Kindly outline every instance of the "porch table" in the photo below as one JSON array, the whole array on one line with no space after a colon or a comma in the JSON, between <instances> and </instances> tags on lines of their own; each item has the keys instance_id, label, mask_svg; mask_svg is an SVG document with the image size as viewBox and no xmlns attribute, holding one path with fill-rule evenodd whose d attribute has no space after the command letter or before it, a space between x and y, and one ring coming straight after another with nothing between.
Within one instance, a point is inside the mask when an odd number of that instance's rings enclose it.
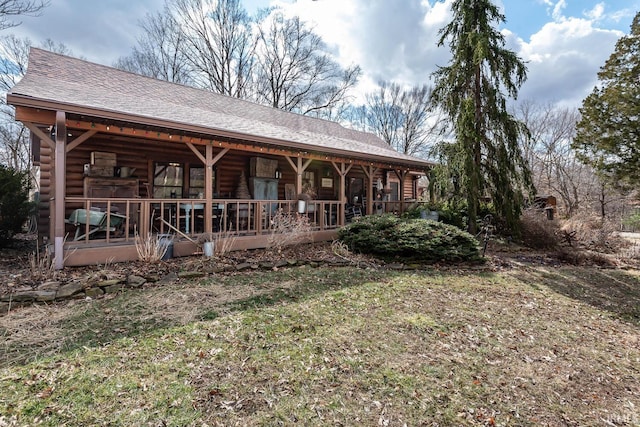
<instances>
[{"instance_id":1,"label":"porch table","mask_svg":"<svg viewBox=\"0 0 640 427\"><path fill-rule=\"evenodd\" d=\"M199 210L204 211L205 205L200 203L181 203L179 208L185 211L185 232L188 234L190 231L190 226L191 210L195 211Z\"/></svg>"}]
</instances>

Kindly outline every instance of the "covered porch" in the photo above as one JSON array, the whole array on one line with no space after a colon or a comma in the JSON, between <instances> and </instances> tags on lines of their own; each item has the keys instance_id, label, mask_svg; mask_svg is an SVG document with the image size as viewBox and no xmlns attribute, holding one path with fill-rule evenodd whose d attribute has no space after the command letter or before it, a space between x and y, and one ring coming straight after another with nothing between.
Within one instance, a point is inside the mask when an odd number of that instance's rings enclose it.
<instances>
[{"instance_id":1,"label":"covered porch","mask_svg":"<svg viewBox=\"0 0 640 427\"><path fill-rule=\"evenodd\" d=\"M45 112L26 107L17 107L17 115L31 130L39 147L44 185L50 181L49 191L43 191L40 224L44 240L50 244L59 267L137 260L136 238L171 236L174 256L188 256L202 251L203 237L231 251L267 247L270 236L275 233L277 215L304 216L308 222L314 242L336 238L338 228L360 216L387 213L401 214L414 203L418 192L417 181L422 172L395 165L333 155L295 151L285 148L267 148L229 139L216 139L183 133L174 141L176 129L156 128L151 131L132 122L107 124L63 112ZM102 166L93 164L100 156L116 158L114 165ZM304 198L305 191L310 191L316 198ZM133 174L124 177L121 171L125 168Z\"/></svg>"}]
</instances>

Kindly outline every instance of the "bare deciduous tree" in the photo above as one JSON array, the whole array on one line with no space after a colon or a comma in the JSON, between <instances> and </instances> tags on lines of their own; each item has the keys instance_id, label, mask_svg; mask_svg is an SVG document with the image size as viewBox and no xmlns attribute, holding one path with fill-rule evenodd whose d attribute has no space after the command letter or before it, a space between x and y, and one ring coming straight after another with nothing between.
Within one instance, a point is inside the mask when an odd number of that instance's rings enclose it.
<instances>
[{"instance_id":1,"label":"bare deciduous tree","mask_svg":"<svg viewBox=\"0 0 640 427\"><path fill-rule=\"evenodd\" d=\"M21 171L29 170L31 166L31 158L29 133L22 123L15 121L15 112L14 108L6 104L6 100L3 96L0 106L0 163ZM5 93L12 88L24 75L27 67L29 50L32 43L28 38L20 39L13 35L9 35L0 39L0 49L3 59L0 63L0 90ZM40 47L56 52L69 55L71 51L63 44L57 44L48 38Z\"/></svg>"},{"instance_id":2,"label":"bare deciduous tree","mask_svg":"<svg viewBox=\"0 0 640 427\"><path fill-rule=\"evenodd\" d=\"M30 170L30 153L29 134L22 124L15 121L15 109L7 104L4 96L0 108L0 163L12 168L22 171ZM0 43L3 59L0 63L0 90L5 93L14 86L24 75L26 71L29 49L32 42L28 39L20 39L12 35L2 38Z\"/></svg>"},{"instance_id":3,"label":"bare deciduous tree","mask_svg":"<svg viewBox=\"0 0 640 427\"><path fill-rule=\"evenodd\" d=\"M399 152L411 155L426 156L428 151L438 140L442 135L445 129L445 123L443 115L438 110L431 110L429 101L431 89L426 85L403 89L398 83L383 82L379 83L377 91L366 94L366 105L360 110L364 115L364 121L368 130L374 132Z\"/></svg>"},{"instance_id":4,"label":"bare deciduous tree","mask_svg":"<svg viewBox=\"0 0 640 427\"><path fill-rule=\"evenodd\" d=\"M355 66L344 69L327 53L325 45L321 38L297 17L287 19L280 11L275 10L259 23L256 51L256 91L257 101L281 109L308 115L312 114L324 117L346 99L349 91L356 84L361 72L359 67Z\"/></svg>"},{"instance_id":5,"label":"bare deciduous tree","mask_svg":"<svg viewBox=\"0 0 640 427\"><path fill-rule=\"evenodd\" d=\"M570 147L571 141L575 132L575 125L579 117L577 110L557 107L550 103L542 105L531 101L524 101L518 105L515 114L526 125L531 133L523 139L521 144L524 156L530 166L534 183L539 193L544 194L553 194L559 196L566 216L572 216L579 207L586 192L580 191L592 186L593 171L586 167L576 159Z\"/></svg>"},{"instance_id":6,"label":"bare deciduous tree","mask_svg":"<svg viewBox=\"0 0 640 427\"><path fill-rule=\"evenodd\" d=\"M173 0L171 7L174 18L182 32L183 55L188 61L195 85L219 93L240 98L246 98L253 62L253 40L249 16L238 0Z\"/></svg>"},{"instance_id":7,"label":"bare deciduous tree","mask_svg":"<svg viewBox=\"0 0 640 427\"><path fill-rule=\"evenodd\" d=\"M539 104L528 100L517 105L516 116L527 125L531 135L522 141L523 151L531 169L535 186L541 194L549 194L558 196L565 216L570 217L580 210L593 210L603 217L608 214L607 209L616 206L628 197L625 189L614 186L596 172L592 167L580 162L571 146L575 133L576 125L580 119L580 113L575 109L558 107L552 104Z\"/></svg>"},{"instance_id":8,"label":"bare deciduous tree","mask_svg":"<svg viewBox=\"0 0 640 427\"><path fill-rule=\"evenodd\" d=\"M164 11L153 14L147 14L144 20L139 22L144 34L138 39L138 46L134 47L131 55L119 58L115 64L117 68L154 78L182 84L191 84L190 71L183 47L184 35L169 9L165 7Z\"/></svg>"},{"instance_id":9,"label":"bare deciduous tree","mask_svg":"<svg viewBox=\"0 0 640 427\"><path fill-rule=\"evenodd\" d=\"M0 30L2 30L19 25L20 23L12 20L11 17L23 15L28 15L37 16L44 8L48 6L50 2L47 0L0 0Z\"/></svg>"}]
</instances>

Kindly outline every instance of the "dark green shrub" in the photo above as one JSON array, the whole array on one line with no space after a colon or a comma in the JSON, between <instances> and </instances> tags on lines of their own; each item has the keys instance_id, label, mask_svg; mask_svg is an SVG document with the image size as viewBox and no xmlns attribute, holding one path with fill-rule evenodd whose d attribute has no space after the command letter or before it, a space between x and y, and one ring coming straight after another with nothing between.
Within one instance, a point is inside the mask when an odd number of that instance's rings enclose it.
<instances>
[{"instance_id":1,"label":"dark green shrub","mask_svg":"<svg viewBox=\"0 0 640 427\"><path fill-rule=\"evenodd\" d=\"M463 230L467 230L467 205L465 201L461 202L446 201L433 204L433 209L438 211L439 215L439 221L448 224L455 226ZM504 222L497 218L494 207L491 203L482 202L477 213L478 223L478 229L481 229L483 220L487 215L491 215L493 225L495 226L498 231L505 229L503 225Z\"/></svg>"},{"instance_id":2,"label":"dark green shrub","mask_svg":"<svg viewBox=\"0 0 640 427\"><path fill-rule=\"evenodd\" d=\"M628 227L630 231L634 231L640 229L640 213L634 213L628 217L623 220L623 224Z\"/></svg>"},{"instance_id":3,"label":"dark green shrub","mask_svg":"<svg viewBox=\"0 0 640 427\"><path fill-rule=\"evenodd\" d=\"M0 165L0 247L6 246L15 233L22 231L22 227L25 223L29 215L31 207L28 198L28 174L25 172L20 172L10 168Z\"/></svg>"},{"instance_id":4,"label":"dark green shrub","mask_svg":"<svg viewBox=\"0 0 640 427\"><path fill-rule=\"evenodd\" d=\"M479 259L478 242L469 234L453 226L429 220L417 219L400 219L392 215L375 215L364 217L339 230L338 238L349 246L353 251L375 255L385 259L401 258L406 260L421 261L471 261Z\"/></svg>"},{"instance_id":5,"label":"dark green shrub","mask_svg":"<svg viewBox=\"0 0 640 427\"><path fill-rule=\"evenodd\" d=\"M466 229L467 225L467 220L466 203L443 202L438 206L439 218L440 221L447 224L452 225L460 229Z\"/></svg>"}]
</instances>

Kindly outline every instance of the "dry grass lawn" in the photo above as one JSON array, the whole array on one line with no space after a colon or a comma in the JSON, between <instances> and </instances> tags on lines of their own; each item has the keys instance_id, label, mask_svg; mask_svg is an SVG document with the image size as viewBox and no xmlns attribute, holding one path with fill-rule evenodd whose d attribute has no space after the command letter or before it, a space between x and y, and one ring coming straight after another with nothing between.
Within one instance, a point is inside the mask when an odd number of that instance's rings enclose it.
<instances>
[{"instance_id":1,"label":"dry grass lawn","mask_svg":"<svg viewBox=\"0 0 640 427\"><path fill-rule=\"evenodd\" d=\"M19 309L0 319L0 426L46 425L177 426L369 425L374 426L640 426L640 274L635 270L574 267L522 266L515 268L432 269L402 272L371 269L298 267L279 271L212 276L188 283L127 292L106 299Z\"/></svg>"}]
</instances>

